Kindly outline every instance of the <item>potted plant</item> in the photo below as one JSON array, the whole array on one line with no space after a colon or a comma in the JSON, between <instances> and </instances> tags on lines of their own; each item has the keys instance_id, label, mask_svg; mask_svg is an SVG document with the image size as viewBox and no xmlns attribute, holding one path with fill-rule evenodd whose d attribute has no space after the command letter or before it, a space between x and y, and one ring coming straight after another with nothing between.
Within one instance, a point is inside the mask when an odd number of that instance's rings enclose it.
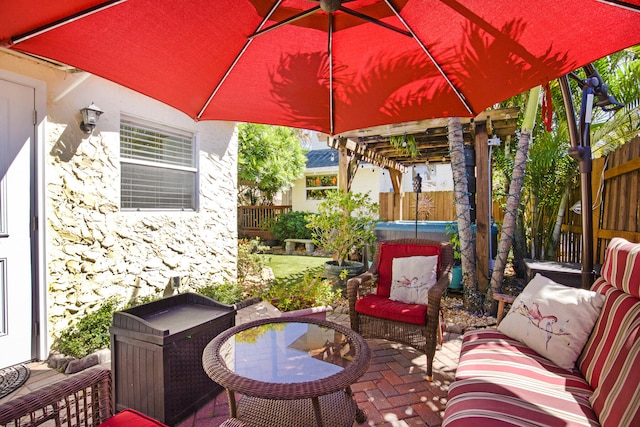
<instances>
[{"instance_id":1,"label":"potted plant","mask_svg":"<svg viewBox=\"0 0 640 427\"><path fill-rule=\"evenodd\" d=\"M449 237L449 241L452 245L453 255L454 261L452 271L452 278L448 289L457 290L462 289L462 272L461 261L460 238L457 229L457 224L449 224L446 228L446 233Z\"/></svg>"},{"instance_id":2,"label":"potted plant","mask_svg":"<svg viewBox=\"0 0 640 427\"><path fill-rule=\"evenodd\" d=\"M325 263L325 274L330 277L338 277L343 270L348 270L347 278L359 274L365 269L362 262L349 260L349 254L358 252L366 245L371 245L375 240L374 225L377 219L379 210L378 204L372 201L368 194L346 192L342 190L328 192L325 200L319 204L318 214L308 216L308 226L312 231L313 240L316 245L333 254L334 260Z\"/></svg>"}]
</instances>

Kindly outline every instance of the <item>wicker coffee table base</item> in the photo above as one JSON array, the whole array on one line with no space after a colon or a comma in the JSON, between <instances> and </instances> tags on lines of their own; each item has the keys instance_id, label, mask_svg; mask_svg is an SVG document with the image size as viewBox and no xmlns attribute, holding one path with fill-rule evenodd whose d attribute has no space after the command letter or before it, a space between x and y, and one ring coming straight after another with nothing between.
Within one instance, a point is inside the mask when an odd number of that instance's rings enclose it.
<instances>
[{"instance_id":1,"label":"wicker coffee table base","mask_svg":"<svg viewBox=\"0 0 640 427\"><path fill-rule=\"evenodd\" d=\"M283 427L306 427L318 425L314 407L315 399L279 400L264 399L247 396L243 396L238 403L238 418L249 427L278 426ZM321 396L317 399L323 427L351 427L355 419L359 423L366 421L366 415L359 409L348 391L340 391Z\"/></svg>"}]
</instances>

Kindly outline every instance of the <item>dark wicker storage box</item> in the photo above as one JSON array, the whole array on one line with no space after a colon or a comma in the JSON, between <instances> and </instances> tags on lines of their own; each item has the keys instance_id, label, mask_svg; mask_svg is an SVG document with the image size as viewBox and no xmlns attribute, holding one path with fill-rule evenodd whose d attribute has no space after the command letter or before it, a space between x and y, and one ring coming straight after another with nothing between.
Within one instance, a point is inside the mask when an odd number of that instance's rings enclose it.
<instances>
[{"instance_id":1,"label":"dark wicker storage box","mask_svg":"<svg viewBox=\"0 0 640 427\"><path fill-rule=\"evenodd\" d=\"M174 425L223 389L214 383L204 371L202 364L202 354L205 346L221 332L235 325L235 308L198 294L184 293L114 313L113 324L110 329L115 401L117 412L128 407L144 413L169 425Z\"/></svg>"}]
</instances>

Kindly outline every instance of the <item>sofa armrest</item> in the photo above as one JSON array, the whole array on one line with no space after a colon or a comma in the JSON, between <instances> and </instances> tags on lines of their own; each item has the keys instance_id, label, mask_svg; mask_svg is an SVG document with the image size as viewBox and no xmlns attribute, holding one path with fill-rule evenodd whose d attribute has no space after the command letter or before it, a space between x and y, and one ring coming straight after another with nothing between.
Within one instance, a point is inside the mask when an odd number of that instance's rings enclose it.
<instances>
[{"instance_id":1,"label":"sofa armrest","mask_svg":"<svg viewBox=\"0 0 640 427\"><path fill-rule=\"evenodd\" d=\"M375 274L371 271L367 271L352 278L347 281L347 296L350 307L352 303L355 305L355 301L362 295L362 291L366 288L370 288L372 286L375 279Z\"/></svg>"},{"instance_id":2,"label":"sofa armrest","mask_svg":"<svg viewBox=\"0 0 640 427\"><path fill-rule=\"evenodd\" d=\"M0 425L25 425L25 421L32 423L26 425L38 425L47 420L55 420L55 425L70 427L76 425L96 426L113 415L113 404L111 392L111 372L105 368L94 367L32 392L0 404Z\"/></svg>"},{"instance_id":3,"label":"sofa armrest","mask_svg":"<svg viewBox=\"0 0 640 427\"><path fill-rule=\"evenodd\" d=\"M515 296L508 295L499 293L493 293L493 299L498 301L497 324L499 324L502 319L504 315L504 311L505 303L511 304L515 301Z\"/></svg>"},{"instance_id":4,"label":"sofa armrest","mask_svg":"<svg viewBox=\"0 0 640 427\"><path fill-rule=\"evenodd\" d=\"M375 279L375 271L371 269L357 276L352 278L347 281L347 299L348 299L351 328L357 332L359 332L359 327L358 318L355 308L357 299L362 296L362 291L368 283L370 285L369 290Z\"/></svg>"}]
</instances>

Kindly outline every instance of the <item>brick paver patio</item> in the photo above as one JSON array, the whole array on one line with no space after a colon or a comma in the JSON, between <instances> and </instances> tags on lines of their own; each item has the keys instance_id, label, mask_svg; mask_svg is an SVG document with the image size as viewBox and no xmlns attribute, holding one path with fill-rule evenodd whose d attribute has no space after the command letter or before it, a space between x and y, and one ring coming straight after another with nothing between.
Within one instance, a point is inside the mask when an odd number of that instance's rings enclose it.
<instances>
[{"instance_id":1,"label":"brick paver patio","mask_svg":"<svg viewBox=\"0 0 640 427\"><path fill-rule=\"evenodd\" d=\"M357 404L367 412L368 418L364 426L440 426L448 389L454 378L462 336L446 333L444 346L437 350L434 365L434 381L430 383L426 381L426 356L410 347L384 340L377 339L367 340L372 352L372 358L369 370L352 388ZM222 392L218 396L181 422L176 427L216 427L229 417L229 408L226 393ZM45 362L34 362L29 365L31 369L31 376L22 388L0 400L6 401L64 378L65 375L47 368ZM328 316L329 320L349 326L348 313L335 312ZM250 319L254 306L238 311L237 323L242 323Z\"/></svg>"},{"instance_id":2,"label":"brick paver patio","mask_svg":"<svg viewBox=\"0 0 640 427\"><path fill-rule=\"evenodd\" d=\"M430 383L426 381L426 356L411 347L380 339L367 339L372 352L372 358L369 370L352 388L359 407L367 412L368 418L364 425L401 427L408 426L440 426L449 385L454 379L462 336L445 333L445 345L437 350L434 365L434 380ZM229 409L226 393L222 392L217 398L200 408L197 412L180 423L177 427L216 427L229 417ZM349 326L348 313L332 313L327 319Z\"/></svg>"}]
</instances>

